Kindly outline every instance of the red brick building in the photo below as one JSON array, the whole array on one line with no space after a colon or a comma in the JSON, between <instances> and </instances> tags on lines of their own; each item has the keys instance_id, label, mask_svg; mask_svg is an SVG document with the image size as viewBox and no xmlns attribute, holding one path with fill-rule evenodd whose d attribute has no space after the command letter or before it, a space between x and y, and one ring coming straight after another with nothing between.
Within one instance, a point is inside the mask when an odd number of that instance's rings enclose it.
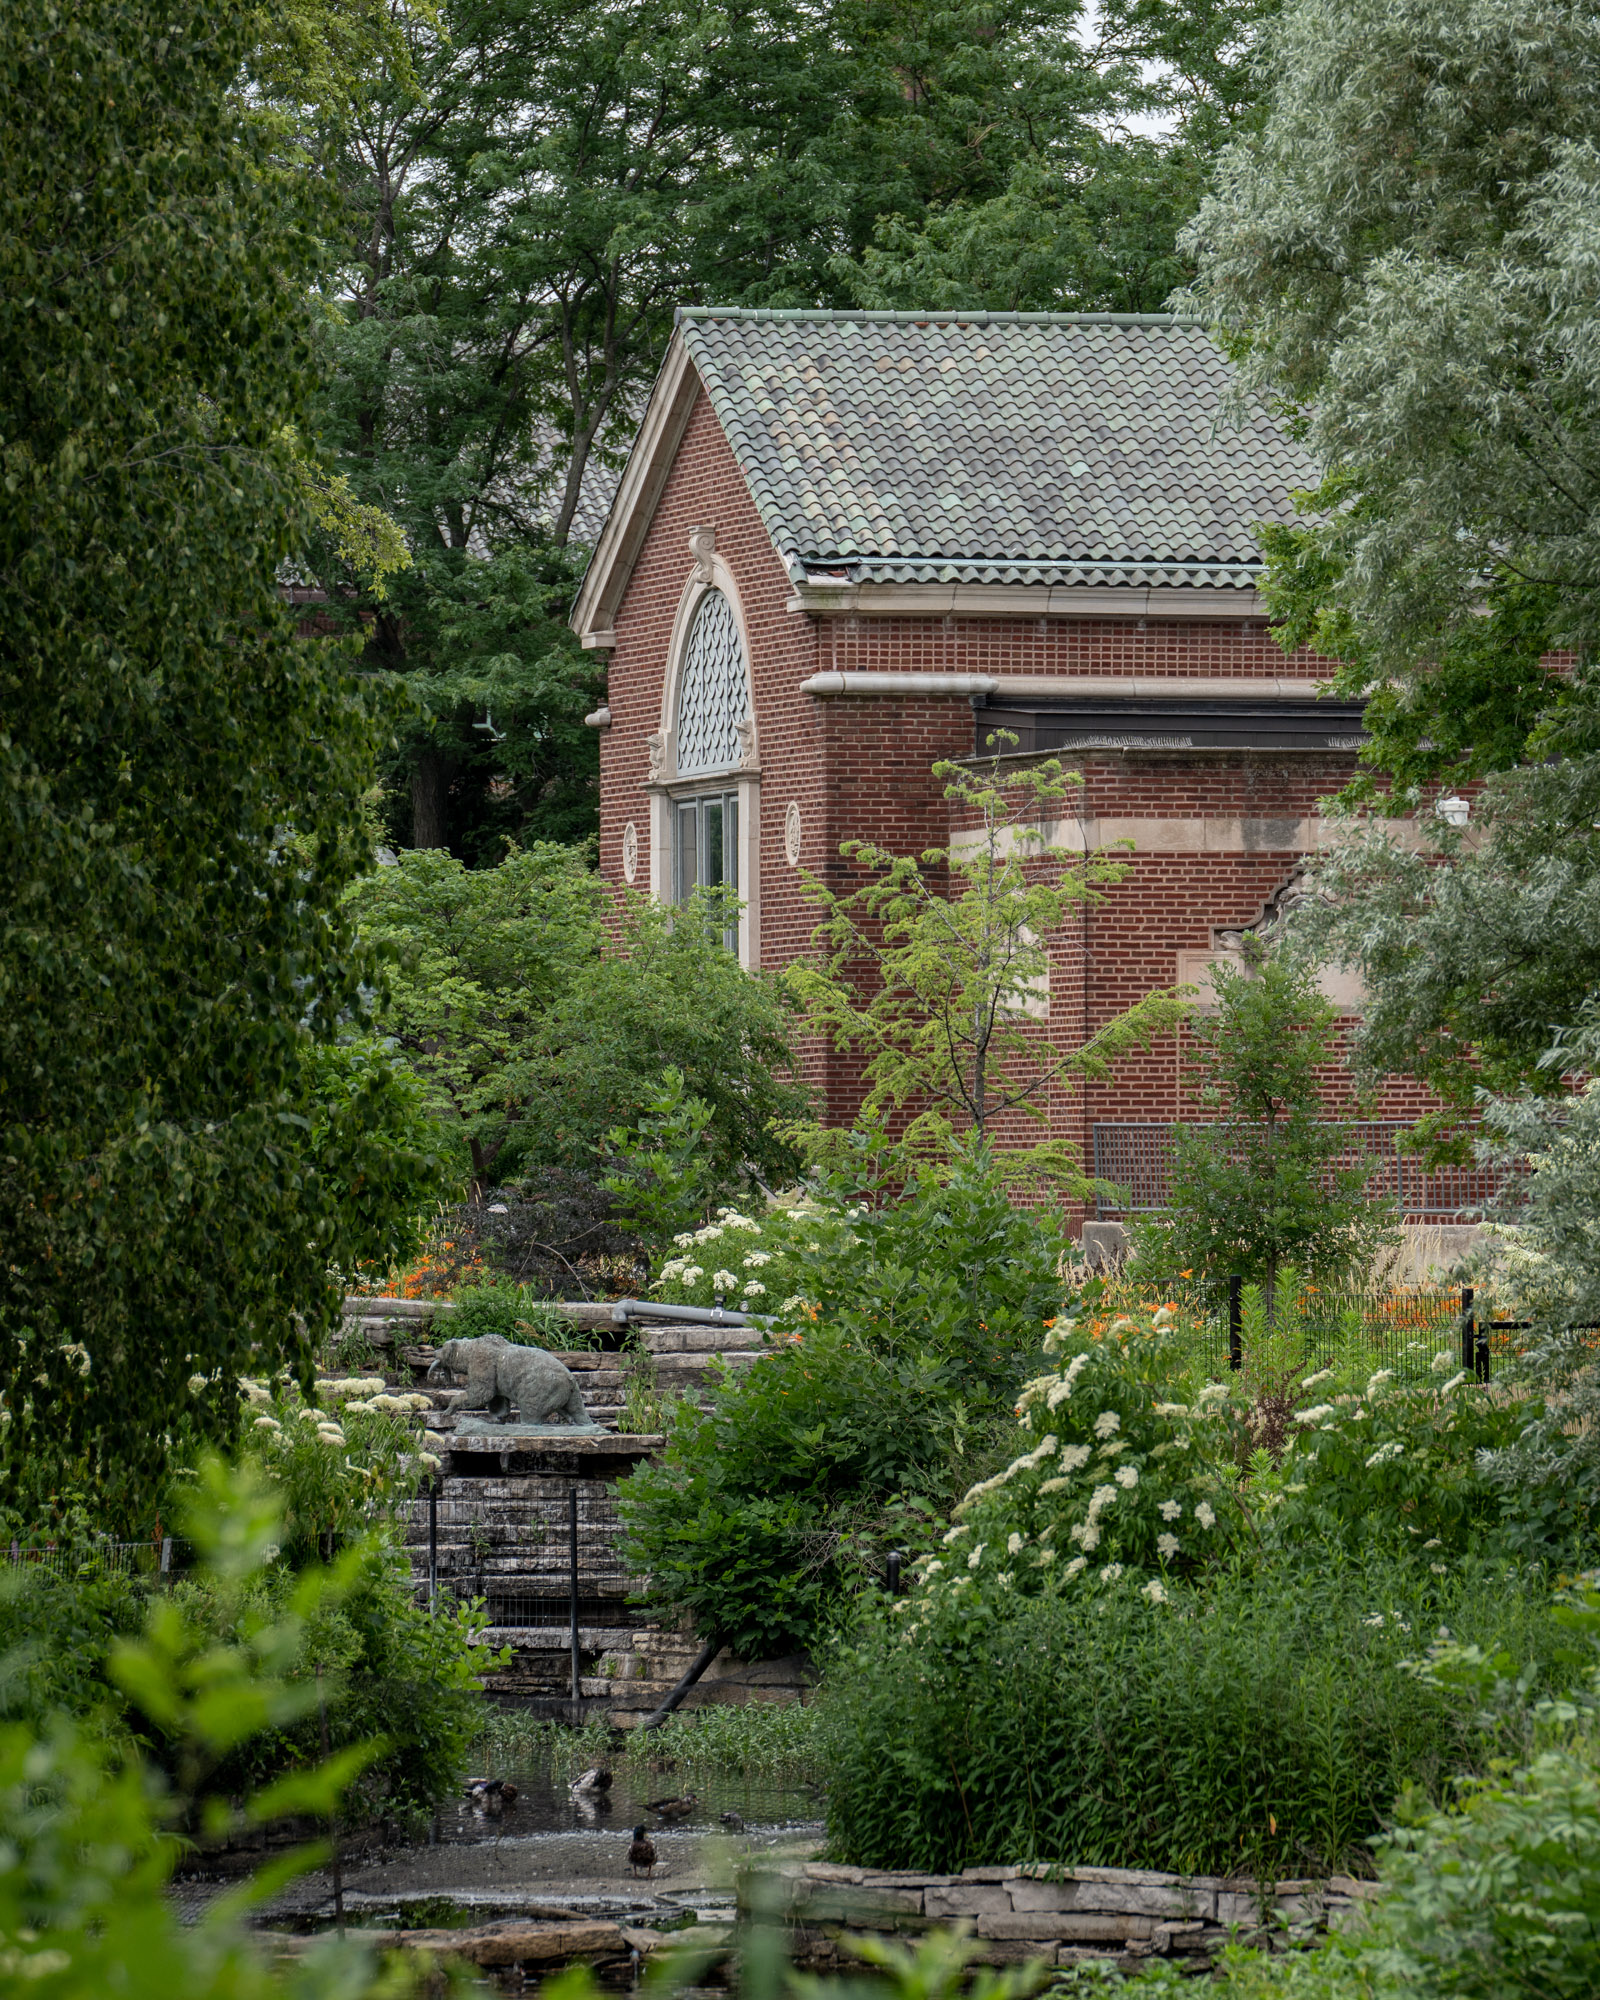
<instances>
[{"instance_id":1,"label":"red brick building","mask_svg":"<svg viewBox=\"0 0 1600 2000\"><path fill-rule=\"evenodd\" d=\"M1149 990L1196 977L1266 913L1325 833L1318 803L1349 777L1361 731L1360 706L1317 700L1321 661L1287 661L1266 631L1254 523L1286 518L1316 469L1260 410L1235 423L1224 411L1229 367L1201 328L1165 317L694 310L683 311L572 618L584 644L610 652L608 704L589 719L601 730L601 868L610 877L676 900L698 881L728 882L745 901L735 945L746 965L779 968L804 949L815 920L797 870L841 874L840 841L866 837L902 852L948 842L952 830L933 760L974 755L997 725L1019 734L1022 752L1056 752L1085 773L1081 818L1060 825L1062 843L1132 840L1129 875L1053 941L1048 1005L1053 1039L1076 1042ZM1099 1086L1061 1098L1056 1128L1109 1170L1128 1169L1126 1128L1182 1116L1176 1037ZM817 1073L836 1115L848 1116L855 1090L849 1066L819 1054Z\"/></svg>"}]
</instances>

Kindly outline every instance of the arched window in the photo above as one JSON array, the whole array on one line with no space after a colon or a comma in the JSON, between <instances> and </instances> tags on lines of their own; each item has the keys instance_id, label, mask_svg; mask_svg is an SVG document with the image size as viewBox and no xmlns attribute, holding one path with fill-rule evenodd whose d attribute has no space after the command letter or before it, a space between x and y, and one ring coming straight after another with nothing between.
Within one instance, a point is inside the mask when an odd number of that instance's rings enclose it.
<instances>
[{"instance_id":1,"label":"arched window","mask_svg":"<svg viewBox=\"0 0 1600 2000\"><path fill-rule=\"evenodd\" d=\"M702 598L689 633L679 680L676 726L676 763L679 777L734 769L740 761L738 726L748 716L748 681L744 651L732 608L723 591L712 589Z\"/></svg>"}]
</instances>

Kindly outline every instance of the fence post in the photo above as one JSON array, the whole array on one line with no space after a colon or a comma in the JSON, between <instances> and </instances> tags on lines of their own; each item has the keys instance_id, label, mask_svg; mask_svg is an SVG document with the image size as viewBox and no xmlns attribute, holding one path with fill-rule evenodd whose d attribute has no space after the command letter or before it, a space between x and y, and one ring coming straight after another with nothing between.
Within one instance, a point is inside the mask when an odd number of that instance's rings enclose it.
<instances>
[{"instance_id":1,"label":"fence post","mask_svg":"<svg viewBox=\"0 0 1600 2000\"><path fill-rule=\"evenodd\" d=\"M574 1722L581 1720L576 1708L581 1698L581 1681L578 1588L578 1488L575 1482L569 1493L569 1621L571 1684L571 1696L575 1711Z\"/></svg>"},{"instance_id":2,"label":"fence post","mask_svg":"<svg viewBox=\"0 0 1600 2000\"><path fill-rule=\"evenodd\" d=\"M436 1607L438 1576L438 1482L436 1478L430 1478L427 1491L428 1503L428 1608L431 1616Z\"/></svg>"},{"instance_id":3,"label":"fence post","mask_svg":"<svg viewBox=\"0 0 1600 2000\"><path fill-rule=\"evenodd\" d=\"M172 1537L168 1536L162 1539L159 1567L159 1573L164 1581L170 1581L173 1542Z\"/></svg>"},{"instance_id":4,"label":"fence post","mask_svg":"<svg viewBox=\"0 0 1600 2000\"><path fill-rule=\"evenodd\" d=\"M1475 1325L1473 1310L1474 1290L1473 1286L1463 1286L1461 1290L1460 1343L1462 1370L1476 1374L1477 1363Z\"/></svg>"},{"instance_id":5,"label":"fence post","mask_svg":"<svg viewBox=\"0 0 1600 2000\"><path fill-rule=\"evenodd\" d=\"M897 1549L889 1552L887 1559L887 1592L893 1597L898 1597L901 1593L901 1584L903 1552Z\"/></svg>"},{"instance_id":6,"label":"fence post","mask_svg":"<svg viewBox=\"0 0 1600 2000\"><path fill-rule=\"evenodd\" d=\"M1231 1371L1239 1371L1242 1367L1242 1277L1238 1274L1229 1276L1229 1363Z\"/></svg>"}]
</instances>

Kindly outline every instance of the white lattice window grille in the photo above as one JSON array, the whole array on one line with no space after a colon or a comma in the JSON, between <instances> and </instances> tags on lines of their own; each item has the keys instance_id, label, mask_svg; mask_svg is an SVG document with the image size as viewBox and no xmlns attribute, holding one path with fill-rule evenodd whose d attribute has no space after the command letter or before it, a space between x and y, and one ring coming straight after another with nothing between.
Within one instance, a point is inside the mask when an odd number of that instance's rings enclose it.
<instances>
[{"instance_id":1,"label":"white lattice window grille","mask_svg":"<svg viewBox=\"0 0 1600 2000\"><path fill-rule=\"evenodd\" d=\"M696 612L687 643L680 677L676 725L676 759L679 776L734 769L741 757L738 726L748 715L748 684L744 651L731 605L721 590L707 591Z\"/></svg>"}]
</instances>

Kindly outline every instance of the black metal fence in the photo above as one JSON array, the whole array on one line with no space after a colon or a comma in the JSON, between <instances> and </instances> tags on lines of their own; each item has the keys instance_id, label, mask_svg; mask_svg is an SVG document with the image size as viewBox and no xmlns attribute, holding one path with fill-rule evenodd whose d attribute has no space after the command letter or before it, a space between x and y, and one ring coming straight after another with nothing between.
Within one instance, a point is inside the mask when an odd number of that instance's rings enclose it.
<instances>
[{"instance_id":1,"label":"black metal fence","mask_svg":"<svg viewBox=\"0 0 1600 2000\"><path fill-rule=\"evenodd\" d=\"M1296 1325L1304 1329L1309 1355L1331 1357L1336 1348L1365 1347L1375 1368L1387 1368L1400 1378L1420 1378L1436 1372L1435 1356L1445 1353L1480 1382L1489 1383L1499 1365L1516 1353L1518 1336L1531 1330L1532 1322L1499 1317L1471 1286L1443 1288L1417 1286L1367 1293L1332 1288L1304 1287L1288 1306ZM1202 1326L1206 1357L1215 1372L1241 1369L1246 1360L1242 1280L1233 1277L1173 1301Z\"/></svg>"},{"instance_id":2,"label":"black metal fence","mask_svg":"<svg viewBox=\"0 0 1600 2000\"><path fill-rule=\"evenodd\" d=\"M1344 1127L1348 1144L1329 1166L1338 1170L1369 1162L1375 1168L1367 1189L1374 1200L1392 1201L1405 1219L1445 1221L1474 1218L1499 1190L1506 1177L1494 1170L1474 1166L1425 1168L1416 1155L1401 1151L1401 1139L1414 1131L1413 1122L1403 1120L1352 1121ZM1095 1123L1092 1134L1095 1179L1110 1183L1126 1194L1126 1201L1100 1200L1096 1210L1101 1219L1160 1210L1170 1203L1175 1132L1181 1128L1171 1123Z\"/></svg>"},{"instance_id":3,"label":"black metal fence","mask_svg":"<svg viewBox=\"0 0 1600 2000\"><path fill-rule=\"evenodd\" d=\"M431 1608L446 1599L480 1605L483 1626L524 1647L563 1633L570 1651L573 1698L580 1693L580 1653L622 1642L638 1619L628 1606L641 1581L629 1573L618 1548L622 1529L611 1484L537 1476L432 1483L412 1506L405 1531L415 1576Z\"/></svg>"}]
</instances>

